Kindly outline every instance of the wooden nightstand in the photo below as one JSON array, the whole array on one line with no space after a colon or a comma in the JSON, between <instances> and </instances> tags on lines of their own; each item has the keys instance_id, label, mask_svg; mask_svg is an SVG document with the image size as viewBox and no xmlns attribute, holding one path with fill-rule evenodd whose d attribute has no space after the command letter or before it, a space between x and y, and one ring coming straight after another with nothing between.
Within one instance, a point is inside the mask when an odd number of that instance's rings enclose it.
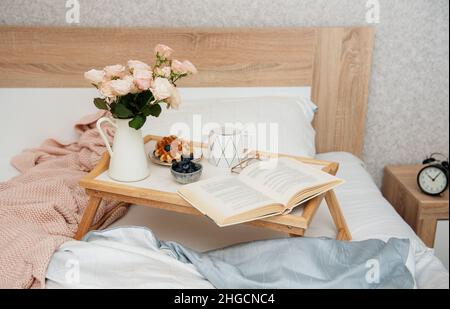
<instances>
[{"instance_id":1,"label":"wooden nightstand","mask_svg":"<svg viewBox=\"0 0 450 309\"><path fill-rule=\"evenodd\" d=\"M449 221L449 195L448 188L442 197L433 197L422 193L417 184L417 174L424 165L404 165L402 166L387 166L384 171L384 175L382 191L386 199L393 205L396 210L424 242L428 246L432 248L435 244L437 224L441 220ZM448 238L448 228L446 237Z\"/></svg>"}]
</instances>

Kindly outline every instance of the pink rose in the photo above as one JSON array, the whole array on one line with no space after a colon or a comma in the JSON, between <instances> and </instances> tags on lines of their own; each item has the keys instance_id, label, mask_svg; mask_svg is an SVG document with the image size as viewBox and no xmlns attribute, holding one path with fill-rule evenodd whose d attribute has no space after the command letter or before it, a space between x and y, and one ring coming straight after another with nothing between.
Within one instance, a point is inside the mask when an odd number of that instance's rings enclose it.
<instances>
[{"instance_id":1,"label":"pink rose","mask_svg":"<svg viewBox=\"0 0 450 309\"><path fill-rule=\"evenodd\" d=\"M188 72L186 66L181 62L177 60L173 60L171 66L172 69L175 73L180 74L186 74Z\"/></svg>"},{"instance_id":2,"label":"pink rose","mask_svg":"<svg viewBox=\"0 0 450 309\"><path fill-rule=\"evenodd\" d=\"M129 60L127 63L127 67L129 68L130 72L134 73L134 71L141 70L150 70L150 66L147 64L143 62L136 60Z\"/></svg>"},{"instance_id":3,"label":"pink rose","mask_svg":"<svg viewBox=\"0 0 450 309\"><path fill-rule=\"evenodd\" d=\"M135 83L135 80L133 76L131 75L127 75L122 79L127 81L131 84L130 93L135 94L140 92L140 90Z\"/></svg>"},{"instance_id":4,"label":"pink rose","mask_svg":"<svg viewBox=\"0 0 450 309\"><path fill-rule=\"evenodd\" d=\"M137 70L133 72L134 80L134 81L138 89L143 90L147 90L151 87L152 83L152 78L153 76L151 71L147 70Z\"/></svg>"},{"instance_id":5,"label":"pink rose","mask_svg":"<svg viewBox=\"0 0 450 309\"><path fill-rule=\"evenodd\" d=\"M114 91L113 90L111 86L111 81L105 81L107 82L102 82L99 89L100 93L104 96L108 98L112 98L115 97Z\"/></svg>"},{"instance_id":6,"label":"pink rose","mask_svg":"<svg viewBox=\"0 0 450 309\"><path fill-rule=\"evenodd\" d=\"M158 77L153 81L153 86L151 90L156 100L163 100L171 96L174 87L173 86L169 81L168 79L160 77Z\"/></svg>"},{"instance_id":7,"label":"pink rose","mask_svg":"<svg viewBox=\"0 0 450 309\"><path fill-rule=\"evenodd\" d=\"M193 74L197 74L198 72L198 70L196 68L190 61L186 60L184 61L183 62L184 68L185 68L187 72Z\"/></svg>"},{"instance_id":8,"label":"pink rose","mask_svg":"<svg viewBox=\"0 0 450 309\"><path fill-rule=\"evenodd\" d=\"M133 86L133 82L129 80L117 79L119 80L112 80L110 83L112 89L114 94L117 96L122 96L126 95L131 92L131 90Z\"/></svg>"},{"instance_id":9,"label":"pink rose","mask_svg":"<svg viewBox=\"0 0 450 309\"><path fill-rule=\"evenodd\" d=\"M136 70L135 72L134 70L133 77L136 79L151 79L152 77L152 72L148 70Z\"/></svg>"},{"instance_id":10,"label":"pink rose","mask_svg":"<svg viewBox=\"0 0 450 309\"><path fill-rule=\"evenodd\" d=\"M163 67L159 67L155 69L155 74L161 77L169 78L171 74L171 68L167 66Z\"/></svg>"},{"instance_id":11,"label":"pink rose","mask_svg":"<svg viewBox=\"0 0 450 309\"><path fill-rule=\"evenodd\" d=\"M137 80L135 80L135 83L138 89L143 91L146 90L150 89L152 85L151 82L151 80L141 79Z\"/></svg>"},{"instance_id":12,"label":"pink rose","mask_svg":"<svg viewBox=\"0 0 450 309\"><path fill-rule=\"evenodd\" d=\"M174 51L174 50L167 46L163 44L157 44L154 50L156 55L158 55L162 58L166 59L170 58L170 57Z\"/></svg>"},{"instance_id":13,"label":"pink rose","mask_svg":"<svg viewBox=\"0 0 450 309\"><path fill-rule=\"evenodd\" d=\"M106 74L105 73L103 70L98 70L92 69L92 70L85 72L84 75L85 79L87 79L90 83L96 85L94 86L98 86L103 80L104 79Z\"/></svg>"},{"instance_id":14,"label":"pink rose","mask_svg":"<svg viewBox=\"0 0 450 309\"><path fill-rule=\"evenodd\" d=\"M105 74L106 72L106 77L112 79L110 78L118 77L120 78L124 76L126 68L122 65L118 64L116 65L107 66L104 68Z\"/></svg>"},{"instance_id":15,"label":"pink rose","mask_svg":"<svg viewBox=\"0 0 450 309\"><path fill-rule=\"evenodd\" d=\"M169 107L174 109L178 109L181 104L181 97L176 87L172 87L172 91L170 97L166 100L169 105Z\"/></svg>"}]
</instances>

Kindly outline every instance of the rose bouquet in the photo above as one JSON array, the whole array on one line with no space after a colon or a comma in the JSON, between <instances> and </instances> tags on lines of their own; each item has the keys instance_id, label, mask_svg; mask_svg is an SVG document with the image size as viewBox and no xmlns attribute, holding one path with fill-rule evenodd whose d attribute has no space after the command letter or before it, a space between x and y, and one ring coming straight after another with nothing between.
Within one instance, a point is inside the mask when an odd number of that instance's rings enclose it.
<instances>
[{"instance_id":1,"label":"rose bouquet","mask_svg":"<svg viewBox=\"0 0 450 309\"><path fill-rule=\"evenodd\" d=\"M105 67L102 71L93 69L84 74L85 78L94 86L98 89L102 97L94 99L94 103L97 108L109 111L115 119L130 119L129 126L137 130L141 128L145 123L148 116L158 117L162 111L161 104L165 104L169 108L177 109L181 102L179 93L176 87L176 82L181 78L197 73L197 70L193 64L186 60L182 62L171 58L173 51L171 48L165 45L160 44L155 47L155 62L153 66L137 60L129 60L126 66L119 64Z\"/></svg>"}]
</instances>

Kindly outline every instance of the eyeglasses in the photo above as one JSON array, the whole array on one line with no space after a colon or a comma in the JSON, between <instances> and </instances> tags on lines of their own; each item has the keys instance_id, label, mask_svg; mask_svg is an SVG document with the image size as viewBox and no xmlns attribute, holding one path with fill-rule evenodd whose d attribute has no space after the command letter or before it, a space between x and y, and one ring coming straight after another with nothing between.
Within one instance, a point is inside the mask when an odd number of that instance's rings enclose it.
<instances>
[{"instance_id":1,"label":"eyeglasses","mask_svg":"<svg viewBox=\"0 0 450 309\"><path fill-rule=\"evenodd\" d=\"M255 151L251 152L247 153L246 157L243 159L237 164L231 167L231 172L233 173L240 174L244 169L250 165L259 161L262 161L268 158L262 156L259 152Z\"/></svg>"}]
</instances>

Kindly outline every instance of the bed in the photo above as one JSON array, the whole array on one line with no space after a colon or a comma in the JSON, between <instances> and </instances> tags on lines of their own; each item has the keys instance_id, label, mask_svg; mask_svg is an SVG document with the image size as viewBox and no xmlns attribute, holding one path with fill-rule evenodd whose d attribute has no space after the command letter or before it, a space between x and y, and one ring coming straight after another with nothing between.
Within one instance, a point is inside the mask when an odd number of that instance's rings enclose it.
<instances>
[{"instance_id":1,"label":"bed","mask_svg":"<svg viewBox=\"0 0 450 309\"><path fill-rule=\"evenodd\" d=\"M380 192L365 169L362 161L349 153L341 152L319 154L318 158L337 161L342 164L338 175L347 180L347 184L335 190L341 205L354 241L377 238L386 241L391 237L408 238L412 241L413 270L418 288L448 288L448 273L430 249L426 248L422 242L382 196ZM203 251L229 246L238 243L266 239L286 238L285 234L272 232L244 225L225 228L219 228L207 218L199 218L181 214L174 214L160 210L132 206L127 215L112 225L111 228L129 226L142 226L151 229L160 239L177 241L188 247ZM130 286L146 288L152 287L195 288L212 288L194 268L175 261L160 254L155 260L158 264L179 269L181 277L171 280L161 280L173 274L173 270L163 269L134 273L136 278ZM91 270L95 267L106 270L103 272L96 271L96 278L90 281L94 287L116 287L130 284L125 275L132 265L126 263L120 254L115 258L106 258L105 266L99 265L93 261L86 263ZM327 236L331 238L335 237L335 228L327 209L322 204L305 236L312 237ZM59 276L55 276L64 266L68 259L65 250L77 252L78 242L65 243L54 262L49 281L50 287L74 287ZM113 275L109 270L111 265L117 265ZM138 264L134 264L139 269L146 269ZM86 275L93 275L88 271ZM76 287L87 287L80 285Z\"/></svg>"},{"instance_id":2,"label":"bed","mask_svg":"<svg viewBox=\"0 0 450 309\"><path fill-rule=\"evenodd\" d=\"M182 53L181 57L189 58L203 73L181 85L183 98L189 100L222 96L248 96L255 92L291 96L309 96L319 108L314 120L318 158L341 163L339 175L348 182L336 191L354 240L360 240L373 238L386 240L392 237L407 238L411 240L414 259L413 265L417 288L448 287L448 273L430 249L426 247L383 197L364 167L361 157L364 140L365 114L367 105L373 38L373 28L236 29L95 29L95 36L93 29L63 28L29 28L1 27L0 32L5 39L0 42L0 57L5 60L0 66L0 70L11 78L0 80L0 102L15 101L5 107L10 114L26 106L35 111L23 116L19 128L11 118L2 119L2 124L14 126L17 131L12 137L5 136L1 143L7 150L1 154L1 179L5 180L16 172L8 165L9 158L23 148L37 144L47 136L69 139L73 137L66 124L93 110L88 104L81 103L92 99L96 95L93 89L46 89L54 87L74 88L87 86L82 79L82 72L93 66L101 66L130 58L145 59L148 52L155 43L164 42ZM140 207L131 207L127 215L115 223L113 227L134 225L150 227L160 239L173 240L200 251L223 247L238 242L284 237L284 235L245 226L237 226L220 229L207 220ZM155 286L149 283L152 279L168 278L165 287L210 287L203 277L194 270L154 256L163 266L141 278L136 286L164 288L164 284ZM312 226L308 229L307 236L334 236L334 226L325 207L320 207ZM42 121L55 104L59 104L62 99L66 105L77 104L81 107L74 112L68 109L52 123ZM48 287L65 287L64 282L50 273ZM114 52L101 56L96 49L100 36L104 45ZM170 271L173 266L190 281L169 281L177 275ZM67 246L79 246L74 242L65 244L57 254L63 252ZM30 37L38 40L41 44L30 44ZM40 107L30 106L30 97ZM55 258L54 271L58 272L58 262ZM105 274L104 280L111 279L110 274ZM32 88L18 91L15 87ZM69 64L66 59L75 59ZM25 137L19 140L18 135Z\"/></svg>"}]
</instances>

